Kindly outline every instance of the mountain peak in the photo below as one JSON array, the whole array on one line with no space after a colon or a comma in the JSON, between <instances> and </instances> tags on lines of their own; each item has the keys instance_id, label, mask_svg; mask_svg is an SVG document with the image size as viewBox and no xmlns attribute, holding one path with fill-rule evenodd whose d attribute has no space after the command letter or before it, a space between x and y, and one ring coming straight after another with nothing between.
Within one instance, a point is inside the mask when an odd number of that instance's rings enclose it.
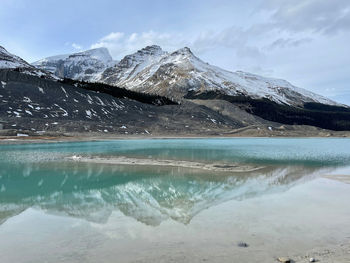
<instances>
[{"instance_id":1,"label":"mountain peak","mask_svg":"<svg viewBox=\"0 0 350 263\"><path fill-rule=\"evenodd\" d=\"M189 55L193 56L194 55L189 47L184 47L182 48L177 50L172 53L172 55Z\"/></svg>"},{"instance_id":2,"label":"mountain peak","mask_svg":"<svg viewBox=\"0 0 350 263\"><path fill-rule=\"evenodd\" d=\"M80 52L72 54L68 57L85 56L87 56L92 58L93 59L101 60L102 61L106 63L113 60L113 59L110 54L108 49L104 47L98 47L100 48L96 48Z\"/></svg>"},{"instance_id":3,"label":"mountain peak","mask_svg":"<svg viewBox=\"0 0 350 263\"><path fill-rule=\"evenodd\" d=\"M161 47L157 45L151 45L143 48L139 50L132 54L126 56L112 69L108 69L101 75L101 79L105 81L112 82L118 81L121 82L125 79L134 77L142 70L147 67L151 65L159 62L164 56L168 54L167 52L163 51Z\"/></svg>"},{"instance_id":4,"label":"mountain peak","mask_svg":"<svg viewBox=\"0 0 350 263\"><path fill-rule=\"evenodd\" d=\"M7 52L5 48L0 45L0 52L2 53Z\"/></svg>"},{"instance_id":5,"label":"mountain peak","mask_svg":"<svg viewBox=\"0 0 350 263\"><path fill-rule=\"evenodd\" d=\"M15 68L30 67L30 65L25 61L19 57L8 52L4 47L0 46L0 68Z\"/></svg>"},{"instance_id":6,"label":"mountain peak","mask_svg":"<svg viewBox=\"0 0 350 263\"><path fill-rule=\"evenodd\" d=\"M151 45L143 48L139 50L132 54L126 56L120 61L118 65L124 68L130 68L143 63L152 63L153 59L157 60L165 54L167 54L167 52L163 51L161 47L157 45Z\"/></svg>"},{"instance_id":7,"label":"mountain peak","mask_svg":"<svg viewBox=\"0 0 350 263\"><path fill-rule=\"evenodd\" d=\"M160 46L156 45L149 45L151 46L147 46L143 48L142 49L137 51L137 53L141 54L154 55L160 54L164 53L164 52Z\"/></svg>"},{"instance_id":8,"label":"mountain peak","mask_svg":"<svg viewBox=\"0 0 350 263\"><path fill-rule=\"evenodd\" d=\"M191 53L192 55L192 52L190 48L188 47L184 47L179 50L180 51L186 53Z\"/></svg>"},{"instance_id":9,"label":"mountain peak","mask_svg":"<svg viewBox=\"0 0 350 263\"><path fill-rule=\"evenodd\" d=\"M8 52L4 47L0 46L0 69L9 69L11 70L16 69L16 70L28 75L32 75L41 77L49 79L58 79L50 73L46 71L37 68L31 65L27 62L21 58Z\"/></svg>"},{"instance_id":10,"label":"mountain peak","mask_svg":"<svg viewBox=\"0 0 350 263\"><path fill-rule=\"evenodd\" d=\"M67 55L59 55L51 57L46 58L33 63L37 67L43 69L52 73L59 77L64 78L69 78L87 81L93 81L98 78L103 71L107 68L115 65L116 63L111 56L107 48L103 47L98 47L100 48L96 48Z\"/></svg>"}]
</instances>

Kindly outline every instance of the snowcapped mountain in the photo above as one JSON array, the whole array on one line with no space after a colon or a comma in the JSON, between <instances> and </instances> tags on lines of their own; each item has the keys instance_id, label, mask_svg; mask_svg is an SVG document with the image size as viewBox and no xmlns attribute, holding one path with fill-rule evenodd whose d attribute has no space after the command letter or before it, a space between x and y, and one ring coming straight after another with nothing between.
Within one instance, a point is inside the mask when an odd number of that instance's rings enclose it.
<instances>
[{"instance_id":1,"label":"snowcapped mountain","mask_svg":"<svg viewBox=\"0 0 350 263\"><path fill-rule=\"evenodd\" d=\"M154 45L152 46L148 46L130 55L125 56L115 67L109 68L101 75L101 80L107 83L112 83L117 85L124 86L128 87L127 83L130 79L134 78L142 71L152 65L159 63L160 60L168 55L168 53L162 50L159 46Z\"/></svg>"},{"instance_id":2,"label":"snowcapped mountain","mask_svg":"<svg viewBox=\"0 0 350 263\"><path fill-rule=\"evenodd\" d=\"M117 63L114 61L109 53L108 49L104 48L98 48L72 54L61 55L49 57L38 61L31 64L36 67L50 72L61 78L69 78L73 79L93 82L100 78L100 74L108 68L113 66Z\"/></svg>"},{"instance_id":3,"label":"snowcapped mountain","mask_svg":"<svg viewBox=\"0 0 350 263\"><path fill-rule=\"evenodd\" d=\"M32 67L28 63L19 57L8 52L6 49L1 46L0 47L0 68L19 68Z\"/></svg>"},{"instance_id":4,"label":"snowcapped mountain","mask_svg":"<svg viewBox=\"0 0 350 263\"><path fill-rule=\"evenodd\" d=\"M314 102L331 105L340 105L333 101L304 89L299 88L284 80L264 77L240 71L231 72L209 64L196 57L189 48L185 47L171 53L164 51L158 45L151 45L144 48L130 55L125 56L120 62L114 61L106 48L99 48L77 53L50 57L34 62L33 66L52 73L60 78L68 78L92 82L100 82L145 93L161 95L176 100L181 100L189 93L199 95L208 92L214 92L230 96L248 97L254 99L265 98L277 103L295 106L300 106L308 102Z\"/></svg>"},{"instance_id":5,"label":"snowcapped mountain","mask_svg":"<svg viewBox=\"0 0 350 263\"><path fill-rule=\"evenodd\" d=\"M294 86L283 80L267 78L244 72L230 72L208 64L193 55L190 49L183 48L171 53L167 53L157 46L150 46L124 58L116 66L107 49L96 49L69 55L63 55L49 58L36 63L41 68L37 68L18 57L11 54L1 47L0 53L0 117L8 130L15 126L22 130L45 130L49 127L46 118L51 119L55 124L51 129L55 131L104 131L120 133L126 132L123 127L134 127L127 134L147 132L162 134L219 134L242 128L248 125L266 125L273 126L277 123L292 125L309 125L332 130L350 130L350 108ZM98 95L95 107L91 108L94 103L92 98L100 93L110 98L129 98L130 109L118 111L113 115L113 108L120 109L113 101L109 102L111 108L105 109L108 104ZM64 126L56 126L56 118L63 118ZM51 72L69 78L79 80L62 80ZM96 124L77 125L75 121L92 122ZM92 82L83 84L79 79ZM181 101L181 104L174 103L174 99ZM84 103L80 102L81 97L85 99ZM102 121L106 126L101 129ZM267 98L263 100L256 100L256 98ZM150 94L164 95L159 97ZM139 107L133 101L138 101Z\"/></svg>"},{"instance_id":6,"label":"snowcapped mountain","mask_svg":"<svg viewBox=\"0 0 350 263\"><path fill-rule=\"evenodd\" d=\"M181 99L190 91L198 94L210 91L214 91L231 96L246 96L254 99L265 98L278 103L297 106L307 102L317 102L325 104L336 105L337 103L321 96L303 89L294 86L285 80L268 78L240 71L234 72L227 71L204 62L194 55L189 48L186 47L171 53L164 52L159 46L149 46L123 58L115 67L107 69L101 76L99 81L137 91L165 96L176 99Z\"/></svg>"},{"instance_id":7,"label":"snowcapped mountain","mask_svg":"<svg viewBox=\"0 0 350 263\"><path fill-rule=\"evenodd\" d=\"M8 52L6 49L1 46L0 47L0 69L9 69L16 70L23 73L40 77L45 77L49 79L55 79L55 76L54 76L48 72L45 71L37 68L31 65L27 62L21 58Z\"/></svg>"}]
</instances>

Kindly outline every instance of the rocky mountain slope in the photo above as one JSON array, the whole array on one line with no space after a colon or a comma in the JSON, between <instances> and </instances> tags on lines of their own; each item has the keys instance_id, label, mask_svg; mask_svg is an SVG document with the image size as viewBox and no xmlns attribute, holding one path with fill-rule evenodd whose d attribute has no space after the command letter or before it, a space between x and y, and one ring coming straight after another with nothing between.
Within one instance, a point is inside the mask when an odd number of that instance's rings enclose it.
<instances>
[{"instance_id":1,"label":"rocky mountain slope","mask_svg":"<svg viewBox=\"0 0 350 263\"><path fill-rule=\"evenodd\" d=\"M33 63L33 66L46 71L50 72L54 74L60 78L67 78L92 82L100 79L100 74L108 68L114 66L118 61L114 61L106 48L98 48L72 54L54 56L43 59Z\"/></svg>"},{"instance_id":2,"label":"rocky mountain slope","mask_svg":"<svg viewBox=\"0 0 350 263\"><path fill-rule=\"evenodd\" d=\"M130 79L137 78L135 77L140 75L138 74L145 69L155 64L159 63L160 60L168 55L168 53L164 51L158 46L148 46L132 54L125 56L120 62L113 67L106 69L101 76L100 81L113 85L123 86L131 89L136 88L137 83L133 86L127 84Z\"/></svg>"},{"instance_id":3,"label":"rocky mountain slope","mask_svg":"<svg viewBox=\"0 0 350 263\"><path fill-rule=\"evenodd\" d=\"M80 85L63 83L33 76L6 69L0 69L0 121L4 129L13 130L19 134L44 135L51 132L72 133L76 132L83 133L94 132L108 134L148 135L153 134L215 134L246 126L237 118L224 116L213 110L197 104L186 102L181 105L171 103L159 105L152 101L159 101L159 97L134 93L118 96L96 91L91 87L85 87L86 83Z\"/></svg>"},{"instance_id":4,"label":"rocky mountain slope","mask_svg":"<svg viewBox=\"0 0 350 263\"><path fill-rule=\"evenodd\" d=\"M8 52L4 47L0 46L0 69L10 69L27 74L35 76L42 77L50 79L58 79L57 77L50 73L45 71L46 70L39 69L32 65L31 65L27 62L21 58Z\"/></svg>"}]
</instances>

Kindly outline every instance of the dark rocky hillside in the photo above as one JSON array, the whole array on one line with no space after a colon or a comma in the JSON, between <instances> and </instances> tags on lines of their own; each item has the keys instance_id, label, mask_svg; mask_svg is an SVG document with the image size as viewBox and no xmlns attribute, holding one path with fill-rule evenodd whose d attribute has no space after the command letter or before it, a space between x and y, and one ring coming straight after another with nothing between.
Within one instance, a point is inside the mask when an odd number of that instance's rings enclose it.
<instances>
[{"instance_id":1,"label":"dark rocky hillside","mask_svg":"<svg viewBox=\"0 0 350 263\"><path fill-rule=\"evenodd\" d=\"M158 96L145 95L119 89L111 90L107 85L89 84L77 82L63 81L63 83L25 74L11 70L1 69L0 74L0 119L4 129L14 130L18 133L23 133L32 135L45 134L52 132L91 132L123 134L216 134L245 126L240 120L219 113L205 106L186 101L179 106L170 101Z\"/></svg>"},{"instance_id":2,"label":"dark rocky hillside","mask_svg":"<svg viewBox=\"0 0 350 263\"><path fill-rule=\"evenodd\" d=\"M69 79L66 78L60 81L60 82L64 84L72 85L79 88L100 93L108 94L116 98L127 98L138 101L143 103L161 106L164 105L178 105L178 103L171 100L165 97L144 93L137 92L133 91L123 88L116 87L101 83L86 82Z\"/></svg>"},{"instance_id":3,"label":"dark rocky hillside","mask_svg":"<svg viewBox=\"0 0 350 263\"><path fill-rule=\"evenodd\" d=\"M246 96L231 96L217 92L206 92L202 93L190 92L186 96L187 99L192 99L211 100L215 99L228 101L249 113L253 114L267 120L280 123L292 125L309 125L332 130L341 131L350 130L350 109L345 107L324 104L312 102L306 103L302 106L298 107L287 105L277 103L267 99L253 99Z\"/></svg>"}]
</instances>

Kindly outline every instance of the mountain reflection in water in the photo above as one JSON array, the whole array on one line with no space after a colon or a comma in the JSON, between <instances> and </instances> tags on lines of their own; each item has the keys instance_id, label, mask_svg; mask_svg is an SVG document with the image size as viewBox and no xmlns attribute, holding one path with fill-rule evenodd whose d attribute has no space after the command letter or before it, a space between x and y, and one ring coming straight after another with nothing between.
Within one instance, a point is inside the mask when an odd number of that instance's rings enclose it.
<instances>
[{"instance_id":1,"label":"mountain reflection in water","mask_svg":"<svg viewBox=\"0 0 350 263\"><path fill-rule=\"evenodd\" d=\"M170 218L187 225L194 216L203 210L229 200L241 200L266 194L285 191L294 185L313 178L314 174L319 173L322 168L298 166L270 166L251 172L241 172L237 173L201 171L192 169L171 167L117 165L89 164L63 162L48 162L50 163L22 164L5 166L0 173L0 224L30 207L42 209L48 213L65 215L99 223L105 223L113 211L120 211L124 214L148 225L157 226L163 221Z\"/></svg>"}]
</instances>

